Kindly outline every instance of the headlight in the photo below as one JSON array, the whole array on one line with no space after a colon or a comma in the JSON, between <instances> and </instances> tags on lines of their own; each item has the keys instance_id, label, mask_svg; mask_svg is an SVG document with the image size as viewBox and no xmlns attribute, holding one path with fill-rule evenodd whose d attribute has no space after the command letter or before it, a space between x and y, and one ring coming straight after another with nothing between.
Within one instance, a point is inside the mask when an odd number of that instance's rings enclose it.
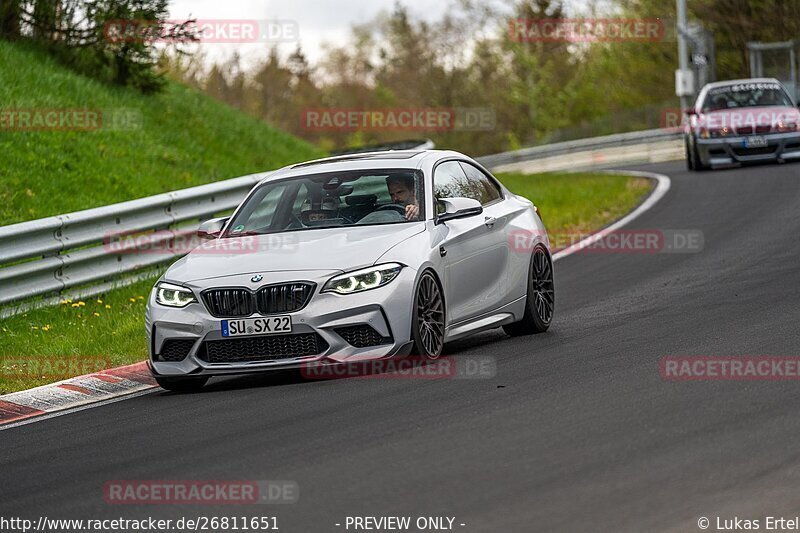
<instances>
[{"instance_id":1,"label":"headlight","mask_svg":"<svg viewBox=\"0 0 800 533\"><path fill-rule=\"evenodd\" d=\"M340 294L348 294L372 289L386 285L396 278L403 266L397 263L387 263L332 277L323 287L322 292L334 292Z\"/></svg>"},{"instance_id":2,"label":"headlight","mask_svg":"<svg viewBox=\"0 0 800 533\"><path fill-rule=\"evenodd\" d=\"M156 302L165 306L182 308L189 304L197 301L194 296L193 292L188 288L164 282L156 286Z\"/></svg>"},{"instance_id":3,"label":"headlight","mask_svg":"<svg viewBox=\"0 0 800 533\"><path fill-rule=\"evenodd\" d=\"M701 128L700 133L701 138L706 139L710 138L725 137L729 136L732 132L731 128L726 126L721 128Z\"/></svg>"}]
</instances>

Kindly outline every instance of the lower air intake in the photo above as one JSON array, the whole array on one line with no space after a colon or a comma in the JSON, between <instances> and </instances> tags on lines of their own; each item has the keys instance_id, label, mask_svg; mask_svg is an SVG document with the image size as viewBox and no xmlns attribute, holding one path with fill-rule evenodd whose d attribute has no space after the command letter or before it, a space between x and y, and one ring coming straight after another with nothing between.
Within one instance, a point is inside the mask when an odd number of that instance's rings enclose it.
<instances>
[{"instance_id":1,"label":"lower air intake","mask_svg":"<svg viewBox=\"0 0 800 533\"><path fill-rule=\"evenodd\" d=\"M210 363L233 363L271 361L318 355L325 351L330 346L316 333L305 333L303 334L277 335L269 335L236 339L229 339L206 341L198 354L199 358Z\"/></svg>"}]
</instances>

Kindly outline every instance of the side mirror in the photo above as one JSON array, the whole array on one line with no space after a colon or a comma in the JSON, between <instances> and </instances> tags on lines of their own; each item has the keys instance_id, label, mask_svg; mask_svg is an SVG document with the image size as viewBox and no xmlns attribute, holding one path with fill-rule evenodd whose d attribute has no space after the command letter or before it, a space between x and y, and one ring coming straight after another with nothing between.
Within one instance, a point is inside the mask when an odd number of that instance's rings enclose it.
<instances>
[{"instance_id":1,"label":"side mirror","mask_svg":"<svg viewBox=\"0 0 800 533\"><path fill-rule=\"evenodd\" d=\"M458 197L454 198L441 198L436 201L444 207L444 213L438 214L437 223L442 223L454 219L480 215L483 211L481 204L476 200L468 198Z\"/></svg>"},{"instance_id":2,"label":"side mirror","mask_svg":"<svg viewBox=\"0 0 800 533\"><path fill-rule=\"evenodd\" d=\"M208 220L201 223L197 231L197 235L201 238L206 239L214 239L218 238L222 230L230 217L221 217Z\"/></svg>"}]
</instances>

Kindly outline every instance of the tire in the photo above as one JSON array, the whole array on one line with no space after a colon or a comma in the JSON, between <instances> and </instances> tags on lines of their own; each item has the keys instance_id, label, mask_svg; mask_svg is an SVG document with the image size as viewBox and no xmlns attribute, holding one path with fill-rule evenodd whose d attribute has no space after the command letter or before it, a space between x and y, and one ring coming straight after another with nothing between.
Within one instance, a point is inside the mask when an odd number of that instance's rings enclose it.
<instances>
[{"instance_id":1,"label":"tire","mask_svg":"<svg viewBox=\"0 0 800 533\"><path fill-rule=\"evenodd\" d=\"M205 385L209 378L207 377L171 377L153 376L159 386L166 390L174 392L195 392L200 390Z\"/></svg>"},{"instance_id":2,"label":"tire","mask_svg":"<svg viewBox=\"0 0 800 533\"><path fill-rule=\"evenodd\" d=\"M704 171L709 169L710 167L703 164L701 160L697 149L696 142L692 142L688 148L690 151L691 169L695 171Z\"/></svg>"},{"instance_id":3,"label":"tire","mask_svg":"<svg viewBox=\"0 0 800 533\"><path fill-rule=\"evenodd\" d=\"M428 270L421 275L415 292L413 305L411 331L411 337L414 343L411 354L415 356L423 356L430 359L436 359L441 355L444 342L445 318L445 306L441 287L433 273Z\"/></svg>"},{"instance_id":4,"label":"tire","mask_svg":"<svg viewBox=\"0 0 800 533\"><path fill-rule=\"evenodd\" d=\"M554 315L555 295L553 277L553 266L551 257L543 245L537 245L532 253L528 279L528 284L524 315L520 321L503 326L504 331L509 335L516 336L535 334L545 332L550 326Z\"/></svg>"}]
</instances>

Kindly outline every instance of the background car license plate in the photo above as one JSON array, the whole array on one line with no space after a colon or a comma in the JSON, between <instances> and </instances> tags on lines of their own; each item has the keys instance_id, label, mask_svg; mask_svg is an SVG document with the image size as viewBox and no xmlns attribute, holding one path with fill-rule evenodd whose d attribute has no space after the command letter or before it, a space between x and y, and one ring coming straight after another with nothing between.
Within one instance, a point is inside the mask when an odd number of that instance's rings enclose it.
<instances>
[{"instance_id":1,"label":"background car license plate","mask_svg":"<svg viewBox=\"0 0 800 533\"><path fill-rule=\"evenodd\" d=\"M233 319L221 321L222 337L228 337L251 335L265 335L281 333L290 333L292 329L291 316L287 315L275 316L247 319Z\"/></svg>"},{"instance_id":2,"label":"background car license plate","mask_svg":"<svg viewBox=\"0 0 800 533\"><path fill-rule=\"evenodd\" d=\"M753 136L745 138L745 147L750 148L763 147L767 146L767 140L762 136Z\"/></svg>"}]
</instances>

